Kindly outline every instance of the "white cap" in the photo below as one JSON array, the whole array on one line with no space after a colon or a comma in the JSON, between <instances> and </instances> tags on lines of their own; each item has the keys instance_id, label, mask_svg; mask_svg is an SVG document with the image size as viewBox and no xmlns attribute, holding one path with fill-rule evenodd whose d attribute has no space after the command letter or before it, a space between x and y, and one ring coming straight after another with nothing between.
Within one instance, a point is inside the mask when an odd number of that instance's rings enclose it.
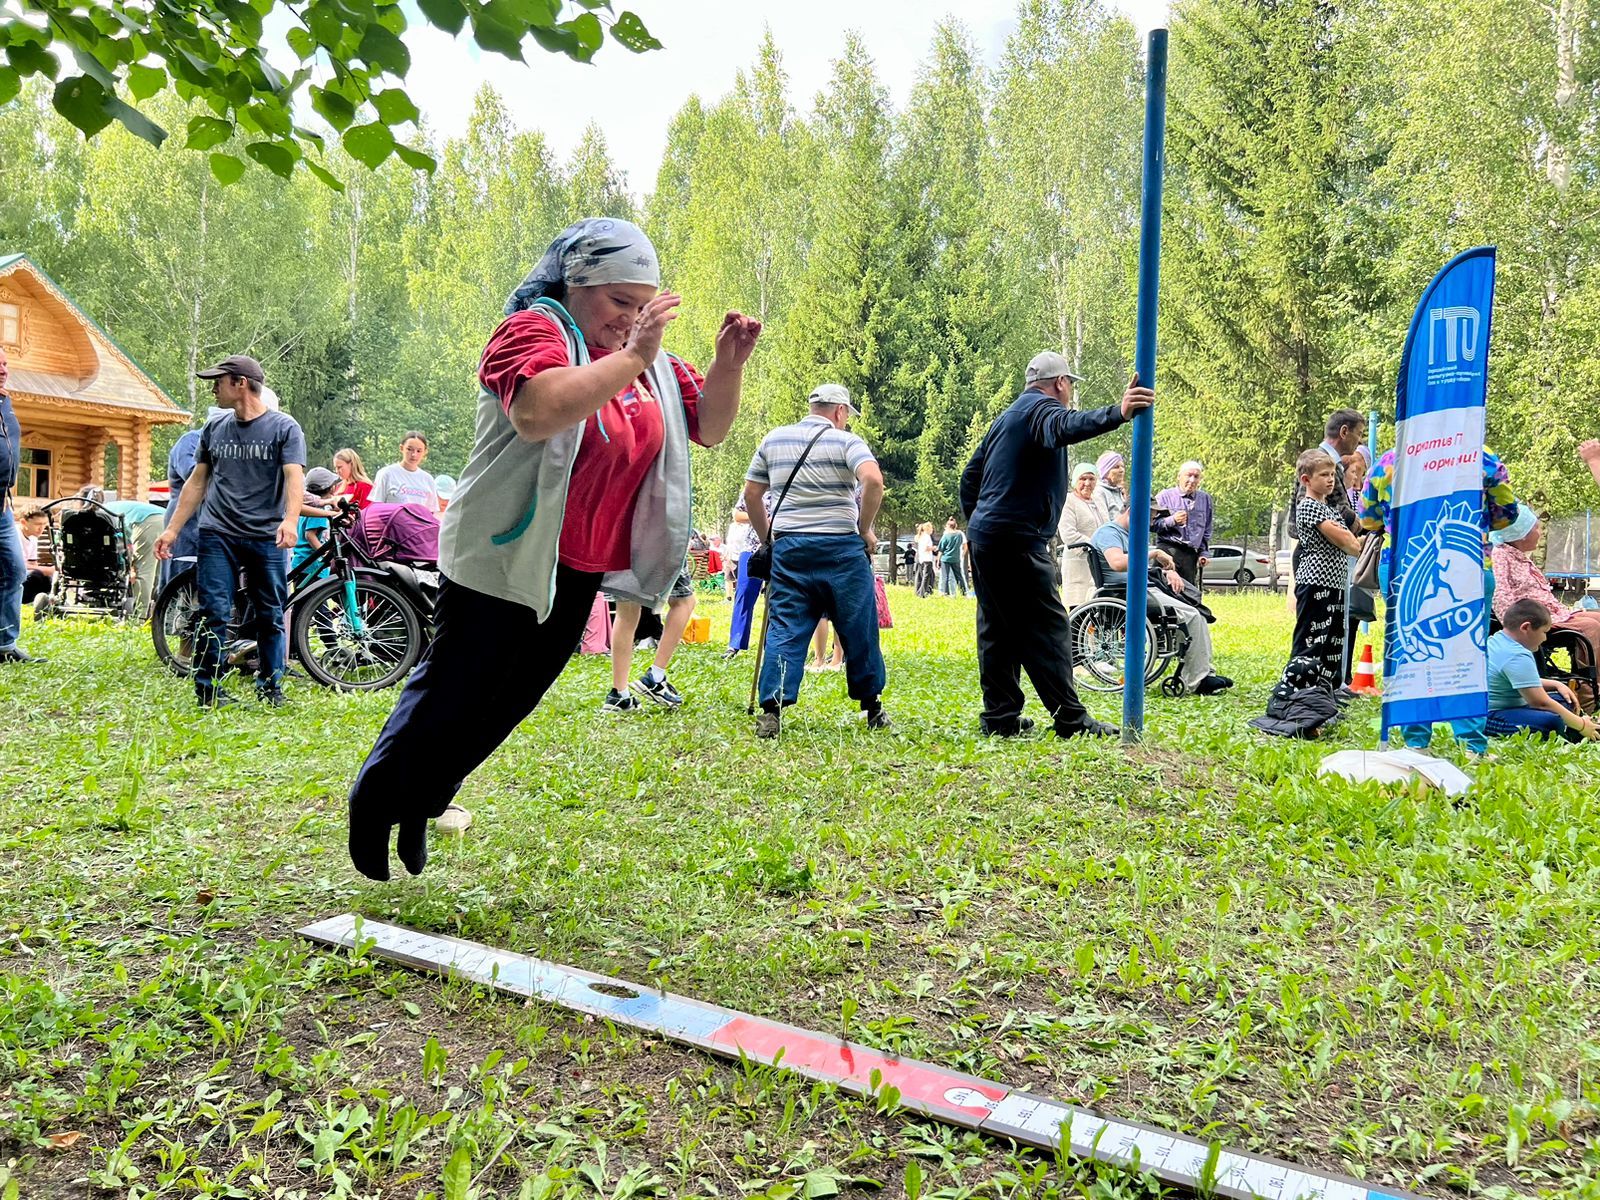
<instances>
[{"instance_id":1,"label":"white cap","mask_svg":"<svg viewBox=\"0 0 1600 1200\"><path fill-rule=\"evenodd\" d=\"M843 385L832 383L826 383L818 386L809 397L809 404L829 404L844 405L854 414L859 415L859 411L852 402L848 391Z\"/></svg>"},{"instance_id":2,"label":"white cap","mask_svg":"<svg viewBox=\"0 0 1600 1200\"><path fill-rule=\"evenodd\" d=\"M1081 376L1072 371L1067 359L1056 351L1043 351L1032 358L1026 368L1025 383L1030 386L1044 380L1064 377L1076 381L1081 380Z\"/></svg>"}]
</instances>

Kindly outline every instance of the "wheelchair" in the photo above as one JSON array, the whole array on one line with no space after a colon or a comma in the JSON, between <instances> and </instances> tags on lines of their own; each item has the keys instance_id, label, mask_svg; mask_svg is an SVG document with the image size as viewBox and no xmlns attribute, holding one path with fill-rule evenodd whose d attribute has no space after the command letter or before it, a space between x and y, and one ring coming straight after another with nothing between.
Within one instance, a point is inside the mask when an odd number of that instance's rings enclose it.
<instances>
[{"instance_id":1,"label":"wheelchair","mask_svg":"<svg viewBox=\"0 0 1600 1200\"><path fill-rule=\"evenodd\" d=\"M1074 543L1063 548L1067 552L1084 550L1096 590L1092 597L1069 612L1069 632L1073 665L1085 669L1078 681L1089 690L1107 692L1123 690L1128 616L1125 585L1108 585L1111 569L1101 549L1089 543ZM1160 604L1157 590L1152 586L1146 603L1145 642L1146 647L1145 686L1155 685L1173 664L1183 658L1191 639L1179 618ZM1176 670L1159 685L1165 694L1174 698L1183 695L1186 687Z\"/></svg>"}]
</instances>

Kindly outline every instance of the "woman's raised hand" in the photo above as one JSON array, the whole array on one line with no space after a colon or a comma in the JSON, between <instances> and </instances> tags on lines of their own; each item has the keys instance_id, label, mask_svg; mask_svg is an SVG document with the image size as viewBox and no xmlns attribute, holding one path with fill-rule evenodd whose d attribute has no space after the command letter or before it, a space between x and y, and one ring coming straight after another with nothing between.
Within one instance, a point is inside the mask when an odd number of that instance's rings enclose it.
<instances>
[{"instance_id":1,"label":"woman's raised hand","mask_svg":"<svg viewBox=\"0 0 1600 1200\"><path fill-rule=\"evenodd\" d=\"M682 299L678 293L662 291L644 306L635 320L633 327L623 348L635 352L647 369L659 355L666 325L677 316L676 310Z\"/></svg>"},{"instance_id":2,"label":"woman's raised hand","mask_svg":"<svg viewBox=\"0 0 1600 1200\"><path fill-rule=\"evenodd\" d=\"M735 311L726 314L715 341L715 358L733 367L742 367L748 360L762 331L762 323Z\"/></svg>"}]
</instances>

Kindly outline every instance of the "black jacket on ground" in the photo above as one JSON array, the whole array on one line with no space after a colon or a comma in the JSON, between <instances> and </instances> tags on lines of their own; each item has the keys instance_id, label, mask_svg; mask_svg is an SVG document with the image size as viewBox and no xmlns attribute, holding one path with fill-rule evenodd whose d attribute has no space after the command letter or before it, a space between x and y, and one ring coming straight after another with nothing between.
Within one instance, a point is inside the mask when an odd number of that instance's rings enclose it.
<instances>
[{"instance_id":1,"label":"black jacket on ground","mask_svg":"<svg viewBox=\"0 0 1600 1200\"><path fill-rule=\"evenodd\" d=\"M1068 447L1099 436L1125 423L1119 404L1085 412L1069 410L1054 398L1029 388L994 421L963 472L960 485L960 504L968 523L968 540L975 544L1005 540L1043 543L1056 534L1069 486Z\"/></svg>"}]
</instances>

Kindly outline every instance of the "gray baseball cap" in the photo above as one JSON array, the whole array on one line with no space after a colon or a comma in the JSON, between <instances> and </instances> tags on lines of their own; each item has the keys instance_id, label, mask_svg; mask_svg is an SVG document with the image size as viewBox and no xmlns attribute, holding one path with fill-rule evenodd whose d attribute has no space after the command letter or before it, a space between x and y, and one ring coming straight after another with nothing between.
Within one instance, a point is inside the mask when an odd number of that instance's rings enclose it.
<instances>
[{"instance_id":1,"label":"gray baseball cap","mask_svg":"<svg viewBox=\"0 0 1600 1200\"><path fill-rule=\"evenodd\" d=\"M808 399L809 404L837 404L844 405L854 414L859 415L859 410L852 402L848 390L842 385L831 383L818 385Z\"/></svg>"},{"instance_id":2,"label":"gray baseball cap","mask_svg":"<svg viewBox=\"0 0 1600 1200\"><path fill-rule=\"evenodd\" d=\"M1077 381L1083 378L1072 370L1068 361L1062 354L1052 351L1043 351L1033 357L1027 365L1025 376L1025 383L1030 386L1044 380L1063 377Z\"/></svg>"}]
</instances>

